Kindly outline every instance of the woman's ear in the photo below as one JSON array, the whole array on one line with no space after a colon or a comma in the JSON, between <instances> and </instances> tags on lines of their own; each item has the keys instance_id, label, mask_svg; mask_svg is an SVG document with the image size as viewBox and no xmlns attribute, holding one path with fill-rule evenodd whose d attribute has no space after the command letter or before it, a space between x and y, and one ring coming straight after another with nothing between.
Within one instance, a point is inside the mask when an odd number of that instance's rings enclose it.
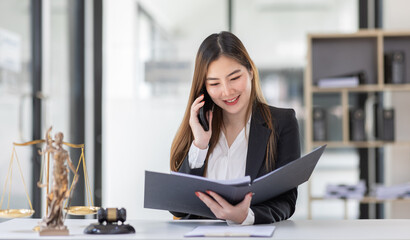
<instances>
[{"instance_id":1,"label":"woman's ear","mask_svg":"<svg viewBox=\"0 0 410 240\"><path fill-rule=\"evenodd\" d=\"M253 72L254 71L250 70L249 73L251 80L252 82L253 80Z\"/></svg>"}]
</instances>

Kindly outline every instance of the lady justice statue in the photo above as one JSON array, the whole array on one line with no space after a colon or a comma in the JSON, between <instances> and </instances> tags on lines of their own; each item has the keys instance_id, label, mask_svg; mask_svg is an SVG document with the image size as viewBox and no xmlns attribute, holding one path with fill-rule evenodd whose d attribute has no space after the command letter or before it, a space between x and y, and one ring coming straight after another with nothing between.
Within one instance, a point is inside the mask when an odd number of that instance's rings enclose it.
<instances>
[{"instance_id":1,"label":"lady justice statue","mask_svg":"<svg viewBox=\"0 0 410 240\"><path fill-rule=\"evenodd\" d=\"M52 187L47 196L47 202L48 214L45 216L40 224L40 236L51 235L68 235L68 229L64 224L63 205L64 201L70 197L70 192L68 184L68 174L70 169L75 174L73 184L72 191L79 178L75 173L75 169L70 159L69 153L62 148L63 140L63 133L59 132L55 134L55 138L53 141L50 135L52 127L50 127L46 133L46 145L44 150L39 153L42 155L51 154L53 159L53 174ZM47 184L41 184L39 181L38 186L41 187L47 187Z\"/></svg>"}]
</instances>

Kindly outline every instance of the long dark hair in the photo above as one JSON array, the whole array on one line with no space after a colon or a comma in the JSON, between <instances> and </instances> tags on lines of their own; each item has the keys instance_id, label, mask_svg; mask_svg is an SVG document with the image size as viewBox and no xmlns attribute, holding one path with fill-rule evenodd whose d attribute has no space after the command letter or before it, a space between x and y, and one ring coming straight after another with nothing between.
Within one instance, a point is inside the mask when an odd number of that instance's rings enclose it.
<instances>
[{"instance_id":1,"label":"long dark hair","mask_svg":"<svg viewBox=\"0 0 410 240\"><path fill-rule=\"evenodd\" d=\"M172 143L170 158L170 166L172 171L178 171L182 162L188 153L191 144L194 139L192 131L189 124L191 106L194 101L200 94L201 89L205 86L205 82L209 65L216 60L222 55L233 59L245 67L248 71L253 73L252 86L249 102L244 121L248 119L253 107L258 108L271 132L266 150L266 155L265 166L268 172L274 168L276 151L275 136L270 110L262 93L258 72L246 49L240 40L234 34L224 31L217 34L212 34L205 39L200 46L196 56L195 67L190 94L185 113L181 124ZM212 128L213 130L206 159L206 163L209 156L218 142L223 121L222 109L215 104L213 112Z\"/></svg>"}]
</instances>

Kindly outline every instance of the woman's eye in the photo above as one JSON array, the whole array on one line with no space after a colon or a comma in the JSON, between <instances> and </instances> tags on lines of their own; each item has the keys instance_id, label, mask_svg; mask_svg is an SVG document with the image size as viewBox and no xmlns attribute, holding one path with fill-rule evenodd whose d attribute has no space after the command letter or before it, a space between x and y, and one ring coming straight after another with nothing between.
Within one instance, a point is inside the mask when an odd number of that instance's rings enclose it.
<instances>
[{"instance_id":1,"label":"woman's eye","mask_svg":"<svg viewBox=\"0 0 410 240\"><path fill-rule=\"evenodd\" d=\"M211 86L216 86L220 83L211 83L213 84L208 84Z\"/></svg>"},{"instance_id":2,"label":"woman's eye","mask_svg":"<svg viewBox=\"0 0 410 240\"><path fill-rule=\"evenodd\" d=\"M240 78L242 76L238 76L231 79L232 80L236 80Z\"/></svg>"}]
</instances>

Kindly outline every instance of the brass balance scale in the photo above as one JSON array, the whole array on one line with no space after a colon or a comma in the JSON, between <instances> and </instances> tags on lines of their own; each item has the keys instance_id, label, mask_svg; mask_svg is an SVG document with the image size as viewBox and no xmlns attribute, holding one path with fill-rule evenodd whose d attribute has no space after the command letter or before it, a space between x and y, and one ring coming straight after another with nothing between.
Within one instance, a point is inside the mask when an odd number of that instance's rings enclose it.
<instances>
[{"instance_id":1,"label":"brass balance scale","mask_svg":"<svg viewBox=\"0 0 410 240\"><path fill-rule=\"evenodd\" d=\"M18 218L29 217L33 215L35 211L33 208L27 189L22 172L20 163L17 155L16 146L27 146L37 144L45 143L45 140L35 140L30 142L20 143L13 143L12 153L7 175L0 203L0 218ZM73 180L70 187L70 196L73 189L72 189L75 178L81 165L83 166L84 174L84 180L86 187L88 206L69 206L71 197L66 200L64 209L68 215L78 215L82 216L85 215L96 214L99 208L99 207L94 206L87 171L84 154L84 144L74 144L63 142L63 144L72 148L81 148L81 153ZM13 162L16 160L24 187L27 199L30 209L9 209L12 184ZM45 181L47 196L49 193L49 184L50 154L49 152L42 157L42 163L39 183L43 183L43 172L45 175ZM8 198L7 209L3 209L2 206L7 186L8 188ZM45 205L49 206L48 198ZM48 213L48 207L46 207L46 216ZM34 230L39 231L38 226Z\"/></svg>"}]
</instances>

